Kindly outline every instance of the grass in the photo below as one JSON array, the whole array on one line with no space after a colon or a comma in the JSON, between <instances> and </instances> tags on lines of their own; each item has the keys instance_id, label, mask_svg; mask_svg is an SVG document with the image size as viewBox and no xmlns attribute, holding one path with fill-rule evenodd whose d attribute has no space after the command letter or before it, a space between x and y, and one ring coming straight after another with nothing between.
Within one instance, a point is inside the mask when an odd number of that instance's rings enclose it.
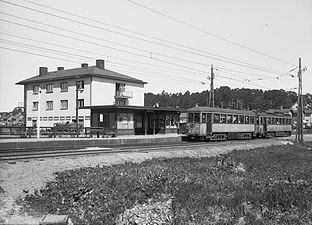
<instances>
[{"instance_id":1,"label":"grass","mask_svg":"<svg viewBox=\"0 0 312 225\"><path fill-rule=\"evenodd\" d=\"M45 188L31 195L27 195L23 201L24 210L34 214L39 213L68 214L75 224L115 224L118 216L134 206L167 200L172 197L171 209L173 217L164 224L312 224L312 141L298 145L276 146L245 151L234 151L227 155L208 158L189 158L155 159L137 164L131 163L91 168L84 168L57 173L56 181L47 183Z\"/></svg>"}]
</instances>

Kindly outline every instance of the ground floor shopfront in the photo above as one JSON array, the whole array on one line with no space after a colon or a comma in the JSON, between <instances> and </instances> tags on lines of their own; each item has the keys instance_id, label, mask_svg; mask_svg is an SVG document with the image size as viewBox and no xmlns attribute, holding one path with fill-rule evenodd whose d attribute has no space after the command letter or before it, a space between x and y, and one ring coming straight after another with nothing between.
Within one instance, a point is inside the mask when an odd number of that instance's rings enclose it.
<instances>
[{"instance_id":1,"label":"ground floor shopfront","mask_svg":"<svg viewBox=\"0 0 312 225\"><path fill-rule=\"evenodd\" d=\"M143 107L137 106L97 106L87 107L91 109L91 127L102 127L105 129L113 131L118 135L149 135L156 134L177 133L179 126L179 119L180 111L179 109L163 108Z\"/></svg>"}]
</instances>

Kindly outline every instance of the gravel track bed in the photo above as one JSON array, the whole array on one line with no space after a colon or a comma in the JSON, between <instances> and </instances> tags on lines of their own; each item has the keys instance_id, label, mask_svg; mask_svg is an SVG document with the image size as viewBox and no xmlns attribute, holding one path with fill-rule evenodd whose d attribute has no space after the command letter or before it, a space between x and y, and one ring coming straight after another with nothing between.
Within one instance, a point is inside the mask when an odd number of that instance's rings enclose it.
<instances>
[{"instance_id":1,"label":"gravel track bed","mask_svg":"<svg viewBox=\"0 0 312 225\"><path fill-rule=\"evenodd\" d=\"M176 151L146 152L122 153L103 155L80 156L61 158L53 158L17 161L15 162L0 162L0 185L3 190L0 194L0 223L11 224L21 222L29 224L31 223L36 224L34 221L38 221L38 217L35 218L27 215L23 215L20 211L20 207L15 202L17 199L22 198L27 194L34 192L37 189L44 188L46 181L53 181L55 177L54 172L83 167L90 167L123 163L129 161L138 163L148 159L157 158L190 157L212 157L221 154L227 153L235 149L242 150L253 149L259 147L266 147L274 145L284 145L292 142L285 139L267 139L265 140L255 140L248 142L235 142L228 145L198 147L187 150L181 150L177 149Z\"/></svg>"}]
</instances>

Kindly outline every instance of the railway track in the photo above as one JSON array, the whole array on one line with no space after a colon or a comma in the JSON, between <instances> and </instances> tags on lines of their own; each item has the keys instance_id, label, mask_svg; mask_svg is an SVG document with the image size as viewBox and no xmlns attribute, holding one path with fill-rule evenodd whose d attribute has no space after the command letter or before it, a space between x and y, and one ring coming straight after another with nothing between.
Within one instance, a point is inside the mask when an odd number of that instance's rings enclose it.
<instances>
[{"instance_id":1,"label":"railway track","mask_svg":"<svg viewBox=\"0 0 312 225\"><path fill-rule=\"evenodd\" d=\"M228 141L224 142L213 142L207 143L199 142L191 143L187 142L179 143L172 143L147 145L119 146L100 146L87 147L83 148L80 146L60 146L52 148L31 148L9 149L0 149L0 161L24 160L31 159L53 158L60 157L78 156L85 155L113 154L120 153L125 153L138 152L145 153L159 151L177 151L177 149L182 150L192 149L202 147L207 147L227 145L231 144L234 141ZM235 141L236 143L239 141Z\"/></svg>"}]
</instances>

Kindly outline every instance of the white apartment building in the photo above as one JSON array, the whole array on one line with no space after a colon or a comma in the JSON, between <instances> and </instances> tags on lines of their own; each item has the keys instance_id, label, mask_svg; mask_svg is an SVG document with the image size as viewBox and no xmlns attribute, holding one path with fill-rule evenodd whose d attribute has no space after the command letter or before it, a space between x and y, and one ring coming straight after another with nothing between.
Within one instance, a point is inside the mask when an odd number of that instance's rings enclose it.
<instances>
[{"instance_id":1,"label":"white apartment building","mask_svg":"<svg viewBox=\"0 0 312 225\"><path fill-rule=\"evenodd\" d=\"M51 127L58 123L76 122L76 102L78 106L78 121L85 127L91 127L91 107L102 106L135 106L144 107L144 81L125 75L105 69L105 61L100 59L96 61L96 66L88 66L88 64L82 63L80 68L69 69L65 70L64 67L58 67L56 71L49 72L47 67L39 67L39 75L23 80L16 84L24 86L24 104L26 115L26 126L36 126L38 119L40 119L40 127Z\"/></svg>"}]
</instances>

